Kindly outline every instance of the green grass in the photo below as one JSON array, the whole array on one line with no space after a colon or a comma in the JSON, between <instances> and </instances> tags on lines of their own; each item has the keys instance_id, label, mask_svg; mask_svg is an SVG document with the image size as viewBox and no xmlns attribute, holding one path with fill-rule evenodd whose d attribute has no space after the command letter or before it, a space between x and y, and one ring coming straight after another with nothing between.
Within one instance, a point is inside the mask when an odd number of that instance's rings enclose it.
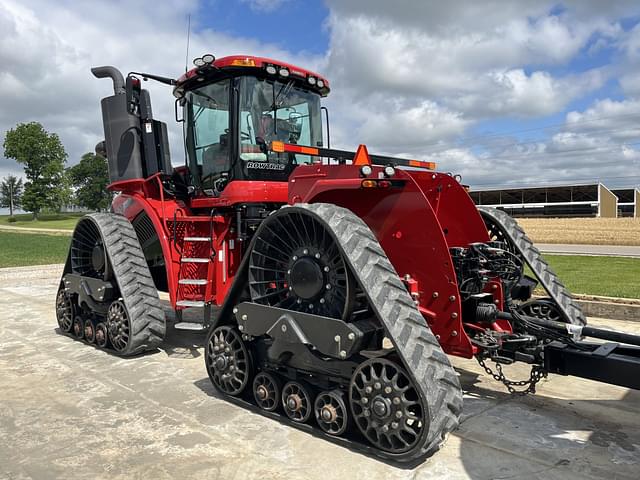
<instances>
[{"instance_id":1,"label":"green grass","mask_svg":"<svg viewBox=\"0 0 640 480\"><path fill-rule=\"evenodd\" d=\"M53 229L59 229L72 230L80 217L85 214L81 213L62 213L60 214L41 214L37 220L33 220L32 214L25 214L13 215L18 220L14 222L9 222L9 215L0 215L0 225L5 225L15 227Z\"/></svg>"},{"instance_id":2,"label":"green grass","mask_svg":"<svg viewBox=\"0 0 640 480\"><path fill-rule=\"evenodd\" d=\"M5 231L0 231L0 267L7 267L52 264L65 262L70 242L70 236L65 236L28 233L17 233Z\"/></svg>"},{"instance_id":3,"label":"green grass","mask_svg":"<svg viewBox=\"0 0 640 480\"><path fill-rule=\"evenodd\" d=\"M572 293L580 294L630 298L640 298L640 259L620 257L565 255L544 255L552 268L556 272L560 279Z\"/></svg>"}]
</instances>

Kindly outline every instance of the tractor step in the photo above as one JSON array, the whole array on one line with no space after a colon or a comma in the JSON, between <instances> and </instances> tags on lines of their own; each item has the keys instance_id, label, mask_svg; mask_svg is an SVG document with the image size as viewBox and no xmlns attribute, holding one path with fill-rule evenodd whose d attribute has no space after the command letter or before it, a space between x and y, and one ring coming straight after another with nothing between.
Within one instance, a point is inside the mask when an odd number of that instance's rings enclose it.
<instances>
[{"instance_id":1,"label":"tractor step","mask_svg":"<svg viewBox=\"0 0 640 480\"><path fill-rule=\"evenodd\" d=\"M182 258L181 261L183 263L209 263L211 259L207 258Z\"/></svg>"},{"instance_id":2,"label":"tractor step","mask_svg":"<svg viewBox=\"0 0 640 480\"><path fill-rule=\"evenodd\" d=\"M183 241L188 242L210 242L212 238L208 237L184 237Z\"/></svg>"},{"instance_id":3,"label":"tractor step","mask_svg":"<svg viewBox=\"0 0 640 480\"><path fill-rule=\"evenodd\" d=\"M181 307L204 307L206 303L205 301L197 300L180 300L176 302L176 306Z\"/></svg>"},{"instance_id":4,"label":"tractor step","mask_svg":"<svg viewBox=\"0 0 640 480\"><path fill-rule=\"evenodd\" d=\"M180 279L178 283L182 285L206 285L209 281L206 279Z\"/></svg>"},{"instance_id":5,"label":"tractor step","mask_svg":"<svg viewBox=\"0 0 640 480\"><path fill-rule=\"evenodd\" d=\"M199 332L202 331L207 330L207 328L204 324L200 323L188 322L180 322L175 324L174 323L174 328L178 330L182 330L195 331Z\"/></svg>"}]
</instances>

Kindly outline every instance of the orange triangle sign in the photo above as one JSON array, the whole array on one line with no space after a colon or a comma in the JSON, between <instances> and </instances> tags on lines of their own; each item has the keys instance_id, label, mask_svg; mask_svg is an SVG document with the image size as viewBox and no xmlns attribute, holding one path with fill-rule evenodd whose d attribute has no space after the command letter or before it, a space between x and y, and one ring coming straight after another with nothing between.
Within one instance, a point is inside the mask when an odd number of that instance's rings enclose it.
<instances>
[{"instance_id":1,"label":"orange triangle sign","mask_svg":"<svg viewBox=\"0 0 640 480\"><path fill-rule=\"evenodd\" d=\"M354 165L370 165L370 160L366 145L360 144L356 152L353 162Z\"/></svg>"}]
</instances>

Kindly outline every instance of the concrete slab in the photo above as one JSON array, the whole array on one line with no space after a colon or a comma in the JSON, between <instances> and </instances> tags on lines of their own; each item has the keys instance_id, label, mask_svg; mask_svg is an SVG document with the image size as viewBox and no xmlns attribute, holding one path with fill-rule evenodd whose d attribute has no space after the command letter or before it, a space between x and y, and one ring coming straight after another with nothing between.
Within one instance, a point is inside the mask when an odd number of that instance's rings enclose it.
<instances>
[{"instance_id":1,"label":"concrete slab","mask_svg":"<svg viewBox=\"0 0 640 480\"><path fill-rule=\"evenodd\" d=\"M640 393L583 380L555 377L542 383L536 396L511 397L471 360L454 359L465 393L465 408L461 428L451 435L443 450L412 471L399 469L251 413L216 398L203 366L202 336L172 331L159 352L132 359L120 359L57 333L53 307L58 275L13 275L4 270L0 279L0 479L184 478L243 478L466 479L561 479L606 478L637 479L640 466ZM640 332L640 324L593 320L623 330ZM507 373L521 379L527 375L525 366L508 368Z\"/></svg>"}]
</instances>

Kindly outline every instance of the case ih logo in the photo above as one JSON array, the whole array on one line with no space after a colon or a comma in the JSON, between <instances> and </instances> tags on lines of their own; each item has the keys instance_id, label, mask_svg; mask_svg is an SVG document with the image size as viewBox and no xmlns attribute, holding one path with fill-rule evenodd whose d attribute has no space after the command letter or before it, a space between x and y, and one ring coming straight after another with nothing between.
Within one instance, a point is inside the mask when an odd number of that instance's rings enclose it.
<instances>
[{"instance_id":1,"label":"case ih logo","mask_svg":"<svg viewBox=\"0 0 640 480\"><path fill-rule=\"evenodd\" d=\"M284 170L286 165L282 164L273 163L253 162L247 162L247 168L250 169L276 170Z\"/></svg>"}]
</instances>

